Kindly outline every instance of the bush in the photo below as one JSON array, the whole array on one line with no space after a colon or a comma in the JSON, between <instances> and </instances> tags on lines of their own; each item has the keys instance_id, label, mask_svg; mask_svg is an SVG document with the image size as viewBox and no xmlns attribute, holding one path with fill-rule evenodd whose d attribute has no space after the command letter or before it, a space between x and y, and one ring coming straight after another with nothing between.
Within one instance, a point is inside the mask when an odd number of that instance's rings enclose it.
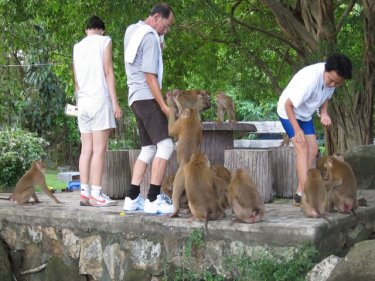
<instances>
[{"instance_id":1,"label":"bush","mask_svg":"<svg viewBox=\"0 0 375 281\"><path fill-rule=\"evenodd\" d=\"M15 186L20 177L30 168L32 162L45 156L44 147L48 144L44 139L37 137L37 135L17 128L9 129L11 128L6 128L0 132L0 147L1 151L0 156L0 190L9 189Z\"/></svg>"}]
</instances>

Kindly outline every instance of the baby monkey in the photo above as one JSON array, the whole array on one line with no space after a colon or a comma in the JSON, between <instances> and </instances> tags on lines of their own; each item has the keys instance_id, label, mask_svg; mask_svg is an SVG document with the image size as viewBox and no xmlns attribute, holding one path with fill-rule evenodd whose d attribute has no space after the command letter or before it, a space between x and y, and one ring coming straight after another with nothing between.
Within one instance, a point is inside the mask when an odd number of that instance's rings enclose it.
<instances>
[{"instance_id":1,"label":"baby monkey","mask_svg":"<svg viewBox=\"0 0 375 281\"><path fill-rule=\"evenodd\" d=\"M35 192L35 187L36 185L40 186L45 194L47 195L57 203L61 203L52 193L48 188L45 179L44 173L45 165L42 161L38 160L33 162L30 169L23 175L17 183L14 191L8 199L19 204L23 204L28 203L30 198L32 197L35 203L40 203L40 202Z\"/></svg>"},{"instance_id":2,"label":"baby monkey","mask_svg":"<svg viewBox=\"0 0 375 281\"><path fill-rule=\"evenodd\" d=\"M304 192L302 196L302 209L306 216L309 217L317 218L321 217L331 223L331 222L325 215L325 211L327 204L328 197L326 188L325 188L322 176L320 170L312 168L308 170L308 177L305 183L304 188Z\"/></svg>"}]
</instances>

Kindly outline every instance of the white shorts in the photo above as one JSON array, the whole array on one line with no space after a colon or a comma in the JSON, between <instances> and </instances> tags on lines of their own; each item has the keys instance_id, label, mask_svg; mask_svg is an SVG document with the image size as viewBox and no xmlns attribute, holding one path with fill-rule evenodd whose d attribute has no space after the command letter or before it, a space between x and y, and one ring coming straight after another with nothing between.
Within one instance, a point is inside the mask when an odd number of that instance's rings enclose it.
<instances>
[{"instance_id":1,"label":"white shorts","mask_svg":"<svg viewBox=\"0 0 375 281\"><path fill-rule=\"evenodd\" d=\"M90 133L94 131L98 131L105 130L111 128L116 128L114 113L111 101L109 97L104 98L95 98L97 99L89 98L79 98L77 103L78 109L78 125L80 133Z\"/></svg>"}]
</instances>

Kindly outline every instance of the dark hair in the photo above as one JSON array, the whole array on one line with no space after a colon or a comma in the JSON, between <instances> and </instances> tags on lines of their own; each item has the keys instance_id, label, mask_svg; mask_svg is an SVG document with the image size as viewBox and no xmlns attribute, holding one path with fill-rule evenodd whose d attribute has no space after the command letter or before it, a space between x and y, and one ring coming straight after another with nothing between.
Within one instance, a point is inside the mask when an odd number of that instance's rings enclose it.
<instances>
[{"instance_id":1,"label":"dark hair","mask_svg":"<svg viewBox=\"0 0 375 281\"><path fill-rule=\"evenodd\" d=\"M152 16L157 13L158 13L162 16L161 17L166 19L170 17L169 16L171 12L174 13L173 10L169 4L165 3L160 3L158 4L157 4L151 9L150 14Z\"/></svg>"},{"instance_id":2,"label":"dark hair","mask_svg":"<svg viewBox=\"0 0 375 281\"><path fill-rule=\"evenodd\" d=\"M344 78L345 79L351 79L352 77L352 64L349 58L344 55L340 54L334 54L332 55L331 55L327 58L325 66L325 70L328 72L332 71L336 71L338 75Z\"/></svg>"},{"instance_id":3,"label":"dark hair","mask_svg":"<svg viewBox=\"0 0 375 281\"><path fill-rule=\"evenodd\" d=\"M98 29L105 30L105 25L103 21L97 16L93 16L87 21L86 28L87 29Z\"/></svg>"}]
</instances>

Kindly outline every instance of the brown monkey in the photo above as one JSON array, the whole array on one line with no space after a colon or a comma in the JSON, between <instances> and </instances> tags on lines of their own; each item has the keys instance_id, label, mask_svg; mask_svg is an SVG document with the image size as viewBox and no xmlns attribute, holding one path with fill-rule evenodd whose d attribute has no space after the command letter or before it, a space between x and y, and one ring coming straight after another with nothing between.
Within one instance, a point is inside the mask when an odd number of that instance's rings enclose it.
<instances>
[{"instance_id":1,"label":"brown monkey","mask_svg":"<svg viewBox=\"0 0 375 281\"><path fill-rule=\"evenodd\" d=\"M228 184L224 179L213 174L213 185L216 196L219 201L221 206L223 210L227 209L229 207L228 192Z\"/></svg>"},{"instance_id":2,"label":"brown monkey","mask_svg":"<svg viewBox=\"0 0 375 281\"><path fill-rule=\"evenodd\" d=\"M304 192L302 195L302 209L307 217L311 217L316 218L321 217L330 222L332 222L325 216L325 212L328 198L327 191L324 185L323 179L319 170L314 168L308 170L308 177L305 183L304 188Z\"/></svg>"},{"instance_id":3,"label":"brown monkey","mask_svg":"<svg viewBox=\"0 0 375 281\"><path fill-rule=\"evenodd\" d=\"M218 164L211 166L211 169L216 176L222 178L229 186L229 184L231 180L231 173L227 168L222 165Z\"/></svg>"},{"instance_id":4,"label":"brown monkey","mask_svg":"<svg viewBox=\"0 0 375 281\"><path fill-rule=\"evenodd\" d=\"M288 135L286 133L283 137L283 139L279 147L288 147L290 143L290 139Z\"/></svg>"},{"instance_id":5,"label":"brown monkey","mask_svg":"<svg viewBox=\"0 0 375 281\"><path fill-rule=\"evenodd\" d=\"M254 223L259 221L264 216L265 210L265 206L260 194L256 187L256 186L249 174L243 169L238 169L232 174L232 179L229 185L229 203L233 210L236 218L231 222L239 221L249 223Z\"/></svg>"},{"instance_id":6,"label":"brown monkey","mask_svg":"<svg viewBox=\"0 0 375 281\"><path fill-rule=\"evenodd\" d=\"M176 151L177 161L180 165L180 167L189 161L190 157L194 152L199 151L199 147L201 143L202 139L202 132L203 128L199 116L199 112L194 108L184 108L179 119L175 120L175 108L170 108L171 110L169 118L168 128L170 136L176 138L178 142L176 147Z\"/></svg>"},{"instance_id":7,"label":"brown monkey","mask_svg":"<svg viewBox=\"0 0 375 281\"><path fill-rule=\"evenodd\" d=\"M229 96L228 96L223 92L217 92L216 99L216 101L218 109L217 118L217 122L222 123L224 122L224 116L226 112L230 123L237 123L236 119L235 118L235 105L233 99Z\"/></svg>"},{"instance_id":8,"label":"brown monkey","mask_svg":"<svg viewBox=\"0 0 375 281\"><path fill-rule=\"evenodd\" d=\"M204 153L200 152L197 152L192 155L190 160L186 165L179 169L180 173L176 175L174 183L184 184L190 210L192 214L192 219L205 220L206 222L206 229L208 220L214 220L222 218L226 215L225 214L217 198L213 187L214 183L213 175L210 169L208 159ZM179 209L177 208L172 216L177 216ZM173 197L176 190L174 188ZM173 204L174 208L178 207Z\"/></svg>"},{"instance_id":9,"label":"brown monkey","mask_svg":"<svg viewBox=\"0 0 375 281\"><path fill-rule=\"evenodd\" d=\"M211 100L209 92L204 90L183 90L175 89L173 92L173 99L178 109L178 115L180 115L185 108L195 108L200 112L210 108L211 104Z\"/></svg>"},{"instance_id":10,"label":"brown monkey","mask_svg":"<svg viewBox=\"0 0 375 281\"><path fill-rule=\"evenodd\" d=\"M167 195L168 197L172 199L173 193L173 184L175 176L176 175L169 175L168 177L164 179L162 184L161 187L161 191ZM181 194L180 201L180 207L183 208L188 208L187 200L185 191Z\"/></svg>"},{"instance_id":11,"label":"brown monkey","mask_svg":"<svg viewBox=\"0 0 375 281\"><path fill-rule=\"evenodd\" d=\"M352 169L348 163L340 160L334 157L330 156L327 160L324 165L327 170L327 175L328 179L325 184L327 188L328 192L328 211L331 212L333 211L334 207L341 213L346 213L353 212L355 215L355 211L358 207L357 194L356 195L357 189L356 179Z\"/></svg>"},{"instance_id":12,"label":"brown monkey","mask_svg":"<svg viewBox=\"0 0 375 281\"><path fill-rule=\"evenodd\" d=\"M41 160L33 162L31 167L20 179L17 183L14 192L10 195L9 200L14 201L20 204L28 203L29 199L33 197L35 203L40 203L40 202L36 194L34 189L37 184L42 188L43 192L51 198L57 203L61 203L52 193L48 188L46 183L44 173L45 165Z\"/></svg>"},{"instance_id":13,"label":"brown monkey","mask_svg":"<svg viewBox=\"0 0 375 281\"><path fill-rule=\"evenodd\" d=\"M325 166L326 161L327 161L330 156L321 156L323 157L318 157L316 160L316 168L320 170L321 173L324 180L327 180L327 170ZM331 156L339 160L344 161L344 159L343 155L336 153L335 153Z\"/></svg>"}]
</instances>

